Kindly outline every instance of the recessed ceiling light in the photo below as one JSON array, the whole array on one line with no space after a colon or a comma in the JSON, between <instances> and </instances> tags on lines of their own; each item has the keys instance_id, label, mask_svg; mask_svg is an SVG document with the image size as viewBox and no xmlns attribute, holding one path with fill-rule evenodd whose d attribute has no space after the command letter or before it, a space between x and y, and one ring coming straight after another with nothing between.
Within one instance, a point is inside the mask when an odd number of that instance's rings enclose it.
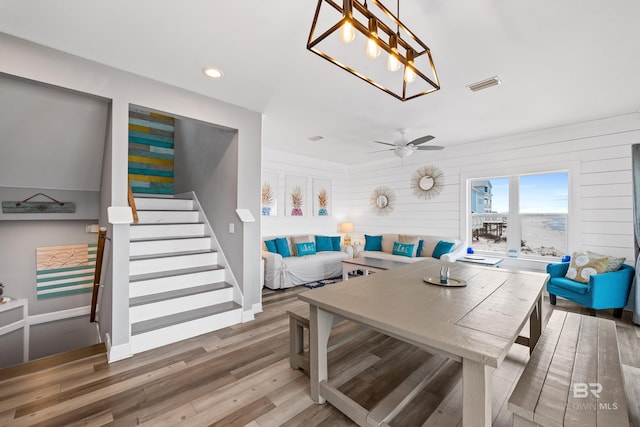
<instances>
[{"instance_id":1,"label":"recessed ceiling light","mask_svg":"<svg viewBox=\"0 0 640 427\"><path fill-rule=\"evenodd\" d=\"M496 76L495 76L488 79L468 85L467 88L473 92L476 92L494 86L498 85L502 83L500 79Z\"/></svg>"},{"instance_id":2,"label":"recessed ceiling light","mask_svg":"<svg viewBox=\"0 0 640 427\"><path fill-rule=\"evenodd\" d=\"M223 76L223 72L216 68L211 67L203 69L204 74L208 76L209 77L217 79L222 77Z\"/></svg>"},{"instance_id":3,"label":"recessed ceiling light","mask_svg":"<svg viewBox=\"0 0 640 427\"><path fill-rule=\"evenodd\" d=\"M316 141L318 141L324 138L325 137L317 135L315 136L309 137L308 139L315 142Z\"/></svg>"}]
</instances>

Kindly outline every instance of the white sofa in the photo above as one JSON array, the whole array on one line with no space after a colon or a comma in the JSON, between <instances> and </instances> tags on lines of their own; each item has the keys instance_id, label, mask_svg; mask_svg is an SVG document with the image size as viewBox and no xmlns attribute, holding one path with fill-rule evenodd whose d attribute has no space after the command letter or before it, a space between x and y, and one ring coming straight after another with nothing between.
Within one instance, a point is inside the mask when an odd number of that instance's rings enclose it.
<instances>
[{"instance_id":1,"label":"white sofa","mask_svg":"<svg viewBox=\"0 0 640 427\"><path fill-rule=\"evenodd\" d=\"M417 237L417 240L423 240L422 257L409 257L392 254L394 242L399 241L400 234L382 234L382 251L368 251L364 250L364 246L356 246L354 249L355 253L355 257L364 257L384 259L408 263L423 260L432 256L434 249L439 241L454 242L454 247L450 253L444 254L439 258L443 261L453 262L460 257L466 255L466 242L461 240L446 237L438 236L404 235L409 236Z\"/></svg>"},{"instance_id":2,"label":"white sofa","mask_svg":"<svg viewBox=\"0 0 640 427\"><path fill-rule=\"evenodd\" d=\"M283 258L280 254L267 251L264 241L273 239L275 237L263 237L262 257L265 262L264 285L271 289L282 289L317 281L342 276L342 260L353 257L353 247L341 245L341 251L323 251L312 255L298 256L293 244L294 240L298 241L305 240L315 242L315 235L298 236L278 236L286 238L292 256Z\"/></svg>"}]
</instances>

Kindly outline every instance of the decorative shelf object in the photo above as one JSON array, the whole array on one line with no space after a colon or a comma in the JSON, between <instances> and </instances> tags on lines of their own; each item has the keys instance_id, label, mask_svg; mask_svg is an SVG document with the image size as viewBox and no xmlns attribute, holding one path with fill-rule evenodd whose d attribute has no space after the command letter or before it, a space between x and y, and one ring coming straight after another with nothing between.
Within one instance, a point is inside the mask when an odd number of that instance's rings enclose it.
<instances>
[{"instance_id":1,"label":"decorative shelf object","mask_svg":"<svg viewBox=\"0 0 640 427\"><path fill-rule=\"evenodd\" d=\"M5 213L75 213L76 209L76 206L74 202L61 202L43 193L38 193L24 200L15 202L7 201L2 201L2 212ZM47 198L52 201L29 201L38 196L42 196Z\"/></svg>"}]
</instances>

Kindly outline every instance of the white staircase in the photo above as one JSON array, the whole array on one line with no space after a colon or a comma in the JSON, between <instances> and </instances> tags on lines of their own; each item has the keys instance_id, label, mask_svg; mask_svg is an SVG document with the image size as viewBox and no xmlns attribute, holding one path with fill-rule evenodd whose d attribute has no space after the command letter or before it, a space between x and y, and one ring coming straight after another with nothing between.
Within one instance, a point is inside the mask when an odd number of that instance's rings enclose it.
<instances>
[{"instance_id":1,"label":"white staircase","mask_svg":"<svg viewBox=\"0 0 640 427\"><path fill-rule=\"evenodd\" d=\"M140 221L130 227L130 267L129 304L131 329L131 346L134 354L242 322L242 306L234 301L234 288L227 281L228 276L224 267L219 264L219 254L213 247L210 231L203 220L204 216L196 207L193 200L184 198L168 198L136 197L135 201Z\"/></svg>"}]
</instances>

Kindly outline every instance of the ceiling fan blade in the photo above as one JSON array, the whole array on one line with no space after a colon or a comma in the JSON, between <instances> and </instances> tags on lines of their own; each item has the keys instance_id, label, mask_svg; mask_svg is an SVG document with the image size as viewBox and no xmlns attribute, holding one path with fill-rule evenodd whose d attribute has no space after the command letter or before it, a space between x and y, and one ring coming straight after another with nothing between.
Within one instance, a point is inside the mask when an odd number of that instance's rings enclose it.
<instances>
[{"instance_id":1,"label":"ceiling fan blade","mask_svg":"<svg viewBox=\"0 0 640 427\"><path fill-rule=\"evenodd\" d=\"M378 141L373 141L373 142L381 144L390 146L395 147L396 147L395 145L390 143Z\"/></svg>"},{"instance_id":2,"label":"ceiling fan blade","mask_svg":"<svg viewBox=\"0 0 640 427\"><path fill-rule=\"evenodd\" d=\"M410 144L416 146L429 141L433 140L436 137L429 135L418 138L417 138L409 142L407 145Z\"/></svg>"},{"instance_id":3,"label":"ceiling fan blade","mask_svg":"<svg viewBox=\"0 0 640 427\"><path fill-rule=\"evenodd\" d=\"M364 153L366 154L370 154L384 152L389 151L393 151L396 149L383 149L385 150L380 150Z\"/></svg>"},{"instance_id":4,"label":"ceiling fan blade","mask_svg":"<svg viewBox=\"0 0 640 427\"><path fill-rule=\"evenodd\" d=\"M444 146L434 146L430 145L428 146L419 146L414 148L417 150L422 150L420 151L429 150L441 150L445 148Z\"/></svg>"}]
</instances>

